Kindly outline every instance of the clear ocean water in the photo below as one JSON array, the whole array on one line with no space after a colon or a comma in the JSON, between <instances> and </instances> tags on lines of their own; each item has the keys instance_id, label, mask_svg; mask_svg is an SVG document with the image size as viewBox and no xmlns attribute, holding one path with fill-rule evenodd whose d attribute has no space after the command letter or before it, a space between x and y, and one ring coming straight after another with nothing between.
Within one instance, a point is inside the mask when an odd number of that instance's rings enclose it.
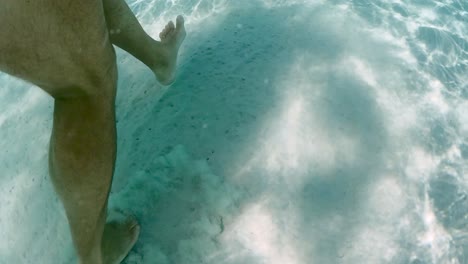
<instances>
[{"instance_id":1,"label":"clear ocean water","mask_svg":"<svg viewBox=\"0 0 468 264\"><path fill-rule=\"evenodd\" d=\"M468 2L464 0L425 1L421 0L321 0L127 0L148 33L156 37L166 22L181 14L185 15L188 35L181 52L177 82L168 88L160 87L148 69L123 51L118 50L119 86L117 105L118 156L110 207L131 212L140 220L142 231L140 239L124 263L129 264L430 264L468 264ZM74 263L75 258L63 209L53 191L47 172L47 153L52 117L52 100L36 87L1 73L0 81L0 263L34 263L45 264Z\"/></svg>"}]
</instances>

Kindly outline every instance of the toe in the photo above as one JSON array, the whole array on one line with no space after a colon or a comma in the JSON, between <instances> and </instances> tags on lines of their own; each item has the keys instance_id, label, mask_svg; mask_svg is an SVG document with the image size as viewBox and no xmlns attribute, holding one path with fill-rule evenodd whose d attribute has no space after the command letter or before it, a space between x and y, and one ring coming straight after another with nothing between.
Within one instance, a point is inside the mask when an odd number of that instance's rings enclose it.
<instances>
[{"instance_id":1,"label":"toe","mask_svg":"<svg viewBox=\"0 0 468 264\"><path fill-rule=\"evenodd\" d=\"M134 226L130 231L130 232L132 236L131 243L133 244L138 240L140 233L140 226L138 225Z\"/></svg>"},{"instance_id":2,"label":"toe","mask_svg":"<svg viewBox=\"0 0 468 264\"><path fill-rule=\"evenodd\" d=\"M161 40L166 38L167 36L167 30L163 30L159 35Z\"/></svg>"},{"instance_id":3,"label":"toe","mask_svg":"<svg viewBox=\"0 0 468 264\"><path fill-rule=\"evenodd\" d=\"M167 26L168 26L168 28L172 30L173 29L175 29L175 26L173 22L171 21L170 21Z\"/></svg>"},{"instance_id":4,"label":"toe","mask_svg":"<svg viewBox=\"0 0 468 264\"><path fill-rule=\"evenodd\" d=\"M130 229L129 229L131 233L135 233L134 232L139 230L140 227L138 223L136 222L135 222L130 225Z\"/></svg>"},{"instance_id":5,"label":"toe","mask_svg":"<svg viewBox=\"0 0 468 264\"><path fill-rule=\"evenodd\" d=\"M131 243L134 244L138 238L140 233L140 226L137 221L136 218L132 217L130 218L129 218L127 223L128 225L128 231L131 238Z\"/></svg>"},{"instance_id":6,"label":"toe","mask_svg":"<svg viewBox=\"0 0 468 264\"><path fill-rule=\"evenodd\" d=\"M162 39L166 38L170 30L167 25L162 32L160 34L160 38Z\"/></svg>"},{"instance_id":7,"label":"toe","mask_svg":"<svg viewBox=\"0 0 468 264\"><path fill-rule=\"evenodd\" d=\"M176 28L179 29L183 27L184 27L184 20L183 16L179 15L178 17L177 15L176 24Z\"/></svg>"},{"instance_id":8,"label":"toe","mask_svg":"<svg viewBox=\"0 0 468 264\"><path fill-rule=\"evenodd\" d=\"M174 31L175 27L174 23L172 21L168 23L160 34L160 38L162 39L167 38L168 35L171 34L172 31Z\"/></svg>"},{"instance_id":9,"label":"toe","mask_svg":"<svg viewBox=\"0 0 468 264\"><path fill-rule=\"evenodd\" d=\"M138 227L138 223L135 217L133 216L129 216L129 218L127 220L127 224L130 230L131 229L132 229L136 227L137 225Z\"/></svg>"}]
</instances>

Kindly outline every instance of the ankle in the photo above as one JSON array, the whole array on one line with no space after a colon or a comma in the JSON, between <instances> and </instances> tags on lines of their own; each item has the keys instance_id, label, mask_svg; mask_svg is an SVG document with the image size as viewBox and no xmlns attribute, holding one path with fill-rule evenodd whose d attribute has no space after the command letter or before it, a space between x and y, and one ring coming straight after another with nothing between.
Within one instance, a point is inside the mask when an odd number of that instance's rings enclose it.
<instances>
[{"instance_id":1,"label":"ankle","mask_svg":"<svg viewBox=\"0 0 468 264\"><path fill-rule=\"evenodd\" d=\"M102 264L104 263L101 258L83 258L78 261L79 264Z\"/></svg>"},{"instance_id":2,"label":"ankle","mask_svg":"<svg viewBox=\"0 0 468 264\"><path fill-rule=\"evenodd\" d=\"M153 70L156 68L160 67L164 67L167 63L167 61L164 50L164 45L160 42L149 37L148 44L144 46L148 47L145 52L146 54L146 59L147 60L143 61L149 68Z\"/></svg>"},{"instance_id":3,"label":"ankle","mask_svg":"<svg viewBox=\"0 0 468 264\"><path fill-rule=\"evenodd\" d=\"M77 262L80 264L103 264L103 260L101 247L99 246L94 246L94 247L90 253L85 255L79 255L78 257L79 261Z\"/></svg>"}]
</instances>

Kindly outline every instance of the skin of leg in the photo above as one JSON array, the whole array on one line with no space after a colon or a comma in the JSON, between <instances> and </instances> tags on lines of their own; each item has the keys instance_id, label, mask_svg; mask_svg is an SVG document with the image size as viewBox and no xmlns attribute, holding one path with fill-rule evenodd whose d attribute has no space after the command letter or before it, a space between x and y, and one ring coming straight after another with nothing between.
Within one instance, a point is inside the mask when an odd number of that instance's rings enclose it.
<instances>
[{"instance_id":1,"label":"skin of leg","mask_svg":"<svg viewBox=\"0 0 468 264\"><path fill-rule=\"evenodd\" d=\"M117 75L115 60L115 53L111 44L115 44L129 52L150 67L159 79L168 83L173 77L178 50L185 36L182 17L178 17L176 29L171 23L160 35L163 42L157 42L148 36L123 0L84 0L80 1L70 0L55 1L51 0L30 1L24 0L4 0L0 4L0 70L35 84L55 98L53 131L51 137L49 161L51 178L56 191L64 205L80 264L117 263L130 249L123 244L113 243L114 237L107 239L102 234L112 235L115 225L105 225L108 196L112 180L116 151L115 111L114 106ZM130 227L128 234L120 234L119 238L135 241L138 233L137 228ZM118 248L123 252L110 252L109 248ZM107 248L109 252L102 252L101 244ZM108 27L118 34L109 34ZM6 25L16 25L13 27L3 27Z\"/></svg>"},{"instance_id":2,"label":"skin of leg","mask_svg":"<svg viewBox=\"0 0 468 264\"><path fill-rule=\"evenodd\" d=\"M101 242L106 218L107 202L111 184L116 154L116 133L113 97L92 97L85 96L79 97L55 98L53 131L51 136L49 161L50 167L50 175L56 191L60 198L65 208L77 254L81 263L102 263L103 256L101 250ZM115 81L109 80L108 86L115 85Z\"/></svg>"},{"instance_id":3,"label":"skin of leg","mask_svg":"<svg viewBox=\"0 0 468 264\"><path fill-rule=\"evenodd\" d=\"M158 62L158 58L162 58L162 54L158 54L161 48L161 43L153 39L146 33L137 19L125 1L126 0L103 0L104 11L110 38L112 43L133 55L136 58L145 64L151 69L155 67Z\"/></svg>"},{"instance_id":4,"label":"skin of leg","mask_svg":"<svg viewBox=\"0 0 468 264\"><path fill-rule=\"evenodd\" d=\"M101 245L106 216L108 197L112 179L116 153L116 137L114 104L115 98L117 74L114 51L109 39L101 1L85 0L81 1L69 0L56 1L50 0L33 1L13 0L4 0L0 5L0 25L15 25L15 27L0 27L0 40L9 40L0 42L0 70L36 84L55 98L53 128L50 145L49 163L50 174L54 187L64 206L77 254L81 264L101 264L104 257L101 249Z\"/></svg>"},{"instance_id":5,"label":"skin of leg","mask_svg":"<svg viewBox=\"0 0 468 264\"><path fill-rule=\"evenodd\" d=\"M176 27L172 21L167 25L165 29L160 35L162 41L157 41L152 38L145 32L135 16L124 0L103 0L104 12L110 38L112 43L117 46L128 52L145 64L153 71L156 77L162 85L167 85L173 82L179 48L185 38L186 34L184 26L184 20L182 16L178 16L176 22Z\"/></svg>"}]
</instances>

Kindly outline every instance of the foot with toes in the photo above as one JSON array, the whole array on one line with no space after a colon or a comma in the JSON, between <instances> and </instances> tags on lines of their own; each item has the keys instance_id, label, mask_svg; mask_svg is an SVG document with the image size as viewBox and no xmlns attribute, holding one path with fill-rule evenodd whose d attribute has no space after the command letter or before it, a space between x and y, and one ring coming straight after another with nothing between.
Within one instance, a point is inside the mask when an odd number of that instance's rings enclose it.
<instances>
[{"instance_id":1,"label":"foot with toes","mask_svg":"<svg viewBox=\"0 0 468 264\"><path fill-rule=\"evenodd\" d=\"M179 15L176 20L176 25L172 21L167 24L164 29L159 35L161 41L159 42L158 63L155 64L152 69L157 78L161 84L166 85L170 85L174 81L178 54L179 49L181 45L185 38L186 34L184 23L184 18Z\"/></svg>"},{"instance_id":2,"label":"foot with toes","mask_svg":"<svg viewBox=\"0 0 468 264\"><path fill-rule=\"evenodd\" d=\"M129 253L132 248L135 244L139 236L140 228L135 218L131 216L126 216L118 220L114 220L106 223L104 230L101 247L102 247L103 264L120 264L123 260Z\"/></svg>"}]
</instances>

